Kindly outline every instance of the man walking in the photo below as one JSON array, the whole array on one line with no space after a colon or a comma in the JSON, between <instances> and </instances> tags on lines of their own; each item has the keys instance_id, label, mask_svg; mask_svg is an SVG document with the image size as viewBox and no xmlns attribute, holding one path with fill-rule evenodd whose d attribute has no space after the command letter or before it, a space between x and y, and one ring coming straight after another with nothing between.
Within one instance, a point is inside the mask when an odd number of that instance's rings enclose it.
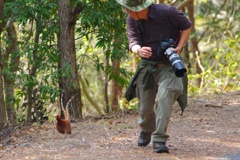
<instances>
[{"instance_id":1,"label":"man walking","mask_svg":"<svg viewBox=\"0 0 240 160\"><path fill-rule=\"evenodd\" d=\"M163 4L153 4L151 0L116 0L119 4L123 6L128 15L126 22L127 26L127 30L126 31L129 43L129 50L141 57L141 59L136 72L130 86L127 91L126 97L129 101L136 96L138 97L139 101L138 107L140 115L139 123L141 130L138 142L138 146L147 146L152 138L153 144L154 152L161 153L169 153L169 149L165 143L170 136L166 133L172 110L173 103L183 94L183 78L176 77L168 57L162 53L159 53L159 43L171 39L176 43L174 50L179 56L183 48L189 37L191 29L191 22L186 18L184 14L180 12L174 7ZM183 108L187 107L185 103L182 107Z\"/></svg>"}]
</instances>

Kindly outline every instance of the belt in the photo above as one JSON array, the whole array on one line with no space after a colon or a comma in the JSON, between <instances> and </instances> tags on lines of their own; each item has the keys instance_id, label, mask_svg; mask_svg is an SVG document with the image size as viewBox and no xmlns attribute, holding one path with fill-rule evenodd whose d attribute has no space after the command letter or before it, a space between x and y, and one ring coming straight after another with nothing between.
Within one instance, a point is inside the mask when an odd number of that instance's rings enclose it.
<instances>
[{"instance_id":1,"label":"belt","mask_svg":"<svg viewBox=\"0 0 240 160\"><path fill-rule=\"evenodd\" d=\"M168 66L165 64L159 63L158 62L157 67L162 68L160 67Z\"/></svg>"}]
</instances>

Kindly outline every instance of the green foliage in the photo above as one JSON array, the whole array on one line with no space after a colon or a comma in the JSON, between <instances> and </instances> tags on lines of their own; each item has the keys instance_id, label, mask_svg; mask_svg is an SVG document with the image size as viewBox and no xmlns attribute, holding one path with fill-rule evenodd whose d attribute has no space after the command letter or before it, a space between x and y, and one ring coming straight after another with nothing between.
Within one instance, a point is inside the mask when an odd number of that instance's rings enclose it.
<instances>
[{"instance_id":1,"label":"green foliage","mask_svg":"<svg viewBox=\"0 0 240 160\"><path fill-rule=\"evenodd\" d=\"M103 93L104 82L105 76L103 77L107 73L109 81L113 80L118 82L122 87L127 86L129 81L130 77L126 67L124 67L124 61L126 60L128 51L127 48L127 42L125 30L125 21L126 15L123 11L121 6L117 4L115 0L105 1L94 0L92 1L86 1L82 2L83 10L79 16L79 27L76 27L76 31L78 34L84 41L80 42L80 46L78 46L82 49L78 53L81 58L79 62L81 65L81 71L84 76L82 77L94 77L92 81L93 84L89 84L91 88L95 88L92 97L97 97L102 96L100 99L104 100ZM117 59L122 62L117 74L114 71L113 61ZM95 67L96 72L94 72L90 69L91 65ZM99 80L94 81L96 76ZM107 64L108 60L111 62ZM90 81L86 78L88 83ZM103 82L96 82L100 80ZM104 104L104 102L101 103Z\"/></svg>"},{"instance_id":2,"label":"green foliage","mask_svg":"<svg viewBox=\"0 0 240 160\"><path fill-rule=\"evenodd\" d=\"M15 96L12 100L12 104L15 106L19 113L18 117L21 122L25 119L24 114L19 114L24 112L26 107L27 102L23 102L26 100L28 87L33 90L34 111L38 110L33 120L38 121L39 114L44 115L47 110L42 106L46 101L54 102L59 95L58 82L59 74L58 69L59 55L57 51L56 40L56 34L58 33L57 16L57 5L55 1L47 0L36 1L24 0L15 0L17 1L5 2L4 11L4 15L13 21L17 25L18 31L18 45L19 51L15 53L11 53L11 58L20 57L20 64L18 67L17 75L11 76L11 75L16 73L11 72L11 66L5 66L4 71L8 77L14 77L16 81L15 86L20 89L15 91ZM39 39L37 39L36 35L39 35ZM5 41L6 45L9 42ZM67 74L67 71L62 73Z\"/></svg>"},{"instance_id":3,"label":"green foliage","mask_svg":"<svg viewBox=\"0 0 240 160\"><path fill-rule=\"evenodd\" d=\"M95 0L88 3L84 4L83 5L83 10L79 16L80 24L76 31L78 32L81 37L86 37L88 41L90 36L91 38L91 34L95 34L95 41L96 39L94 46L103 49L104 51L111 50L111 52L105 52L107 58L108 57L112 57L113 59L117 58L121 59L121 58L126 56L126 47L122 46L122 44L126 45L125 24L125 15L122 11L121 7L113 0L107 1L99 1Z\"/></svg>"},{"instance_id":4,"label":"green foliage","mask_svg":"<svg viewBox=\"0 0 240 160\"><path fill-rule=\"evenodd\" d=\"M18 51L12 53L5 61L2 72L8 80L15 81L15 94L11 99L18 112L19 121L24 121L26 105L27 88L31 88L35 91L33 96L35 101L34 105L38 108L38 112L44 115L54 113L45 107L47 103L53 103L59 95L58 81L60 77L70 77L71 69L69 63L58 71L58 63L60 59L56 44L59 31L57 8L57 2L52 0L42 0L38 1L26 0L15 0L13 1L5 1L4 8L4 16L7 24L10 19L16 25L18 42L17 43ZM128 44L125 31L125 27L126 15L123 11L121 6L114 0L85 0L81 1L70 1L74 6L80 2L83 10L79 15L76 27L77 61L80 73L87 84L91 96L103 107L104 103L103 92L106 78L108 81L115 80L125 89L132 75L132 59L128 60ZM196 32L192 33L191 37L195 37L199 42L200 56L202 64L205 70L201 75L196 74L195 68L189 68L191 74L189 74L189 94L205 94L234 90L240 90L239 62L240 60L240 36L239 30L240 8L239 1L229 0L231 1L202 0L195 2L195 12ZM2 42L1 51L4 55L5 49L11 42L6 33L3 33L1 38ZM119 104L124 108L137 109L137 99L128 104L123 98ZM13 72L13 67L9 61L15 59L20 56L20 63L17 72ZM113 63L117 58L121 62L118 74L114 74ZM197 78L202 78L203 83L199 88L196 84ZM35 40L36 33L39 33L39 41ZM193 64L195 61L191 53L190 57ZM89 113L94 113L89 109ZM86 102L85 106L90 105Z\"/></svg>"},{"instance_id":5,"label":"green foliage","mask_svg":"<svg viewBox=\"0 0 240 160\"><path fill-rule=\"evenodd\" d=\"M201 58L205 71L200 75L196 75L193 71L193 74L189 75L190 82L189 86L189 90L190 94L195 93L207 94L212 93L216 93L233 90L240 90L240 86L239 82L240 78L239 73L240 68L238 64L240 60L239 46L240 42L240 36L238 27L240 23L238 20L240 16L240 6L239 2L235 1L210 1L204 1L200 2L196 5L199 9L196 14L197 32L193 34L198 38L196 39L200 39L199 46L202 53ZM203 75L203 85L199 88L195 86L197 86L194 82L197 78L201 78Z\"/></svg>"},{"instance_id":6,"label":"green foliage","mask_svg":"<svg viewBox=\"0 0 240 160\"><path fill-rule=\"evenodd\" d=\"M41 16L42 20L50 20L54 15L56 18L57 5L55 1L51 0L31 1L33 0L13 0L15 1L5 2L4 7L4 11L6 16L12 15L11 16L12 19L13 17L13 21L16 22L26 25L29 21L30 20L36 20L37 17L36 16L37 13L41 13Z\"/></svg>"}]
</instances>

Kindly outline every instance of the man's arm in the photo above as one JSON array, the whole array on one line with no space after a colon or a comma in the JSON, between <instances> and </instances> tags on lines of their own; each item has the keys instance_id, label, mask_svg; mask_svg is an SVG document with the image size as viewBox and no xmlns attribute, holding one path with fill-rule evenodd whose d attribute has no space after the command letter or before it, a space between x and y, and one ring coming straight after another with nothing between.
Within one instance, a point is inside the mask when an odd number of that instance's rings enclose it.
<instances>
[{"instance_id":1,"label":"man's arm","mask_svg":"<svg viewBox=\"0 0 240 160\"><path fill-rule=\"evenodd\" d=\"M191 32L191 27L185 30L181 31L181 34L180 39L178 45L174 50L176 52L180 55L181 52L188 39Z\"/></svg>"}]
</instances>

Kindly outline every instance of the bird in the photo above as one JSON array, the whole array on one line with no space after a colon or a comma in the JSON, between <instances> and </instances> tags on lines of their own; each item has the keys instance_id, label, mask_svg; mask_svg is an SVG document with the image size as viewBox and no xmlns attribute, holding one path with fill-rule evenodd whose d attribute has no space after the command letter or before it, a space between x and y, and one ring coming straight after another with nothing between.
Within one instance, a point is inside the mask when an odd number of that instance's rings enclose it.
<instances>
[{"instance_id":1,"label":"bird","mask_svg":"<svg viewBox=\"0 0 240 160\"><path fill-rule=\"evenodd\" d=\"M71 129L71 125L70 120L66 119L62 119L58 114L56 117L57 122L56 127L57 131L62 134L70 134L72 133Z\"/></svg>"},{"instance_id":2,"label":"bird","mask_svg":"<svg viewBox=\"0 0 240 160\"><path fill-rule=\"evenodd\" d=\"M68 107L70 102L77 94L73 96L68 102L65 108L61 105L61 109L62 109L64 117L64 119L62 119L58 114L56 117L57 122L56 124L56 128L58 132L65 135L66 138L66 134L70 134L72 133L71 124L69 113Z\"/></svg>"}]
</instances>

